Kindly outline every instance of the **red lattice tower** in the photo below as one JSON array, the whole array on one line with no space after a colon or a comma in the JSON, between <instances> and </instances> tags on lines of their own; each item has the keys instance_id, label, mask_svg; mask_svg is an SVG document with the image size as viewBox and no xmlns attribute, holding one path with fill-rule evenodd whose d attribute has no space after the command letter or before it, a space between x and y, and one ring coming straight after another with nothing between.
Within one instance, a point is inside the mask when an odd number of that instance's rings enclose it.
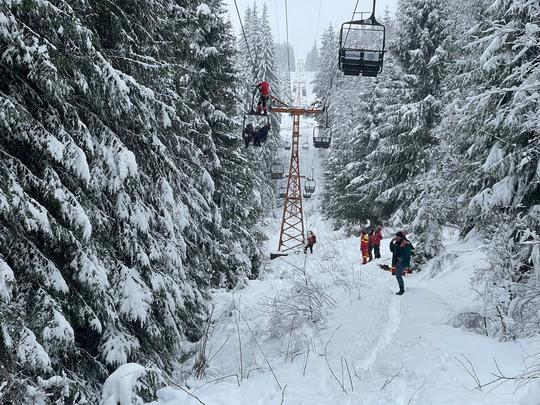
<instances>
[{"instance_id":1,"label":"red lattice tower","mask_svg":"<svg viewBox=\"0 0 540 405\"><path fill-rule=\"evenodd\" d=\"M285 252L303 246L304 240L304 221L303 214L302 197L299 148L300 142L300 117L304 115L313 115L320 114L324 111L312 106L308 108L299 108L289 106L277 99L273 98L272 113L287 113L292 115L293 123L291 153L286 193L284 204L279 242L278 251Z\"/></svg>"}]
</instances>

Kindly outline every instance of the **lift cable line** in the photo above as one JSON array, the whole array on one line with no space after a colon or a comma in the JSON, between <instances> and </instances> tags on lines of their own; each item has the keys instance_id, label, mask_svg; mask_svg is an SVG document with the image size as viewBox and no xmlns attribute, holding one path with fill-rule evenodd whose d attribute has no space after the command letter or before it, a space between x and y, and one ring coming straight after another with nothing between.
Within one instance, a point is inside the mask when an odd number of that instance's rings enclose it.
<instances>
[{"instance_id":1,"label":"lift cable line","mask_svg":"<svg viewBox=\"0 0 540 405\"><path fill-rule=\"evenodd\" d=\"M331 95L335 81L335 79L339 71L339 49L338 51L338 62L336 65L336 69L331 76L330 85L327 96L327 101L325 101L323 109L325 112L325 121L323 127L328 128L329 127L328 118L328 110L330 106L331 100ZM357 13L357 9L359 4L359 0L356 0L356 3L352 14L351 19L352 21ZM346 41L349 33L348 31L345 40ZM350 26L349 29L350 31Z\"/></svg>"},{"instance_id":2,"label":"lift cable line","mask_svg":"<svg viewBox=\"0 0 540 405\"><path fill-rule=\"evenodd\" d=\"M359 0L357 0L355 5L354 10L352 15L351 20L354 20L354 18L357 13L357 9L359 2ZM345 44L347 40L349 35L350 29L352 27L349 27L346 35L345 42ZM375 10L375 5L374 6L373 10ZM376 0L374 0L374 5L375 3L375 1Z\"/></svg>"},{"instance_id":3,"label":"lift cable line","mask_svg":"<svg viewBox=\"0 0 540 405\"><path fill-rule=\"evenodd\" d=\"M255 64L251 51L247 37L246 33L245 32L242 20L238 6L237 1L238 0L234 0L236 10L244 40L246 44L249 57L251 62L251 66L253 71L254 76L256 73Z\"/></svg>"},{"instance_id":4,"label":"lift cable line","mask_svg":"<svg viewBox=\"0 0 540 405\"><path fill-rule=\"evenodd\" d=\"M317 19L315 35L316 41L317 42L319 34L320 17L321 13L322 5L322 0L320 0L319 3L319 7Z\"/></svg>"},{"instance_id":5,"label":"lift cable line","mask_svg":"<svg viewBox=\"0 0 540 405\"><path fill-rule=\"evenodd\" d=\"M281 43L281 39L280 32L281 30L279 22L278 5L277 1L274 1L275 16L276 20L277 34L278 43Z\"/></svg>"},{"instance_id":6,"label":"lift cable line","mask_svg":"<svg viewBox=\"0 0 540 405\"><path fill-rule=\"evenodd\" d=\"M291 74L290 53L289 36L288 15L288 2L289 1L285 0L285 12L286 32L286 36L287 52L288 78L289 86L291 82ZM289 89L289 94L290 92L290 87Z\"/></svg>"}]
</instances>

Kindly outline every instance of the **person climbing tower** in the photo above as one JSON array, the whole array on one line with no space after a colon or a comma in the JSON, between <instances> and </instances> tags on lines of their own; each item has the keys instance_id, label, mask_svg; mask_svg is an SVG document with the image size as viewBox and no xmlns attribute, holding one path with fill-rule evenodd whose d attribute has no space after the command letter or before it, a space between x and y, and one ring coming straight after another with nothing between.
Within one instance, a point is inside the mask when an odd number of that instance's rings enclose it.
<instances>
[{"instance_id":1,"label":"person climbing tower","mask_svg":"<svg viewBox=\"0 0 540 405\"><path fill-rule=\"evenodd\" d=\"M257 105L257 111L259 114L264 113L262 114L267 114L267 105L269 101L270 97L270 85L268 82L264 81L256 85L257 90L258 88L259 94L259 99Z\"/></svg>"}]
</instances>

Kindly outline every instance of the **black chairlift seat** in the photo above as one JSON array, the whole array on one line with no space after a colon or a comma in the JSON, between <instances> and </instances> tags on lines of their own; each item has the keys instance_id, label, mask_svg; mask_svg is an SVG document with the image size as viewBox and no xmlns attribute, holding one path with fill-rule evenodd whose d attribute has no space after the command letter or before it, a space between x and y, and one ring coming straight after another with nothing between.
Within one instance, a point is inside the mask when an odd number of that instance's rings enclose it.
<instances>
[{"instance_id":1,"label":"black chairlift seat","mask_svg":"<svg viewBox=\"0 0 540 405\"><path fill-rule=\"evenodd\" d=\"M278 179L282 179L284 175L284 168L283 164L279 163L273 163L271 167L271 171L270 176L271 174L271 179L276 180Z\"/></svg>"},{"instance_id":2,"label":"black chairlift seat","mask_svg":"<svg viewBox=\"0 0 540 405\"><path fill-rule=\"evenodd\" d=\"M330 131L325 127L315 127L313 131L313 144L315 148L329 148L331 143L331 134L330 132L323 132L320 130L326 130Z\"/></svg>"},{"instance_id":3,"label":"black chairlift seat","mask_svg":"<svg viewBox=\"0 0 540 405\"><path fill-rule=\"evenodd\" d=\"M339 69L346 75L375 77L382 72L384 59L385 47L385 26L376 20L373 12L369 18L365 19L349 21L342 24L340 32L339 63Z\"/></svg>"},{"instance_id":4,"label":"black chairlift seat","mask_svg":"<svg viewBox=\"0 0 540 405\"><path fill-rule=\"evenodd\" d=\"M304 192L304 195L303 195L305 199L310 199L312 195L311 193Z\"/></svg>"},{"instance_id":5,"label":"black chairlift seat","mask_svg":"<svg viewBox=\"0 0 540 405\"><path fill-rule=\"evenodd\" d=\"M287 150L291 150L291 143L288 139L286 142L285 140L284 149Z\"/></svg>"},{"instance_id":6,"label":"black chairlift seat","mask_svg":"<svg viewBox=\"0 0 540 405\"><path fill-rule=\"evenodd\" d=\"M314 179L306 179L305 183L304 184L304 188L305 194L311 194L314 192L315 192L316 187L316 183Z\"/></svg>"}]
</instances>

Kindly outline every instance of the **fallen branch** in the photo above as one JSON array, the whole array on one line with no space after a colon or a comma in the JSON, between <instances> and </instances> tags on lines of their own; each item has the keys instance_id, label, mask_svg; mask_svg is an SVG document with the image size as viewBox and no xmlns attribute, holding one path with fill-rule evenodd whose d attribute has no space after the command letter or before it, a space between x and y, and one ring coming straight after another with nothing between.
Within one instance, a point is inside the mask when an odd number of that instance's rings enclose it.
<instances>
[{"instance_id":1,"label":"fallen branch","mask_svg":"<svg viewBox=\"0 0 540 405\"><path fill-rule=\"evenodd\" d=\"M333 377L340 386L345 393L348 394L348 393L342 381L341 382L332 369L328 359L327 352L328 347L336 332L341 328L342 324L340 324L333 332L330 338L326 344L325 346L324 355L325 361L330 372Z\"/></svg>"},{"instance_id":2,"label":"fallen branch","mask_svg":"<svg viewBox=\"0 0 540 405\"><path fill-rule=\"evenodd\" d=\"M383 390L393 381L398 377L401 371L403 366L401 366L397 373L390 378L387 377L385 382L381 388L379 389Z\"/></svg>"},{"instance_id":3,"label":"fallen branch","mask_svg":"<svg viewBox=\"0 0 540 405\"><path fill-rule=\"evenodd\" d=\"M281 400L280 405L283 405L284 404L284 400L285 390L287 386L288 385L285 385L282 390Z\"/></svg>"},{"instance_id":4,"label":"fallen branch","mask_svg":"<svg viewBox=\"0 0 540 405\"><path fill-rule=\"evenodd\" d=\"M351 374L348 363L346 359L344 359L345 363L349 378L350 385L351 387L351 391L354 392L354 388L352 380Z\"/></svg>"},{"instance_id":5,"label":"fallen branch","mask_svg":"<svg viewBox=\"0 0 540 405\"><path fill-rule=\"evenodd\" d=\"M261 353L271 372L279 388L282 389L282 387L265 353L257 339L256 336L250 326L242 312L238 310L247 327L256 343Z\"/></svg>"},{"instance_id":6,"label":"fallen branch","mask_svg":"<svg viewBox=\"0 0 540 405\"><path fill-rule=\"evenodd\" d=\"M207 385L211 383L223 380L228 378L235 377L236 377L237 383L239 388L240 386L240 379L238 375L239 374L233 374L229 375L217 378L210 380L199 386L193 389L193 393L194 392Z\"/></svg>"}]
</instances>

